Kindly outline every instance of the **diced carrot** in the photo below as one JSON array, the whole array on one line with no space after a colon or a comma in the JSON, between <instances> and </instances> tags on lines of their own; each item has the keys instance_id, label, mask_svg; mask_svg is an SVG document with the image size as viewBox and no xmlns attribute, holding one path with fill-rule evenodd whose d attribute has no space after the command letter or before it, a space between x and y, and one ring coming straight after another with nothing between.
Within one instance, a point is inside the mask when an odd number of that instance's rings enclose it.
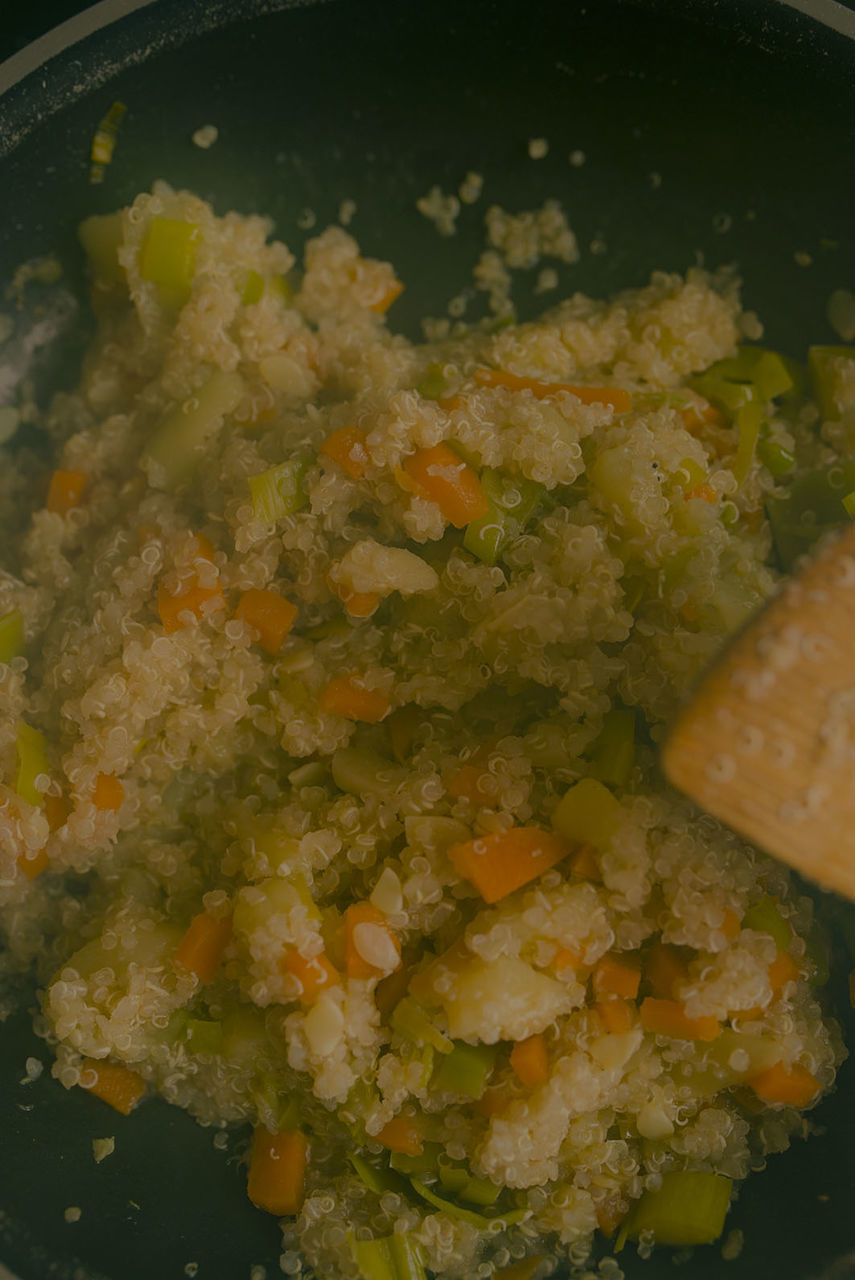
<instances>
[{"instance_id":1,"label":"diced carrot","mask_svg":"<svg viewBox=\"0 0 855 1280\"><path fill-rule=\"evenodd\" d=\"M684 425L687 431L692 432L697 430L706 424L720 424L724 422L724 415L716 408L708 402L699 399L687 404L679 410Z\"/></svg>"},{"instance_id":2,"label":"diced carrot","mask_svg":"<svg viewBox=\"0 0 855 1280\"><path fill-rule=\"evenodd\" d=\"M407 993L411 975L409 969L403 966L396 971L380 981L374 991L375 1004L383 1020L387 1018Z\"/></svg>"},{"instance_id":3,"label":"diced carrot","mask_svg":"<svg viewBox=\"0 0 855 1280\"><path fill-rule=\"evenodd\" d=\"M124 789L120 780L112 774L99 773L96 780L91 796L92 802L98 810L117 812L122 805L124 798Z\"/></svg>"},{"instance_id":4,"label":"diced carrot","mask_svg":"<svg viewBox=\"0 0 855 1280\"><path fill-rule=\"evenodd\" d=\"M616 412L624 413L632 410L632 398L629 392L622 388L596 387L558 382L548 382L491 369L477 369L474 374L475 382L484 387L501 387L517 391L528 390L537 398L542 399L565 391L575 396L585 404L599 404L610 405Z\"/></svg>"},{"instance_id":5,"label":"diced carrot","mask_svg":"<svg viewBox=\"0 0 855 1280\"><path fill-rule=\"evenodd\" d=\"M637 960L624 957L612 953L608 953L599 960L594 969L592 980L593 990L598 999L609 996L614 996L634 1000L638 994L641 977L640 966Z\"/></svg>"},{"instance_id":6,"label":"diced carrot","mask_svg":"<svg viewBox=\"0 0 855 1280\"><path fill-rule=\"evenodd\" d=\"M421 708L414 704L409 704L395 710L386 720L385 726L394 757L398 762L403 762L409 753L417 729L425 714Z\"/></svg>"},{"instance_id":7,"label":"diced carrot","mask_svg":"<svg viewBox=\"0 0 855 1280\"><path fill-rule=\"evenodd\" d=\"M413 1156L420 1155L423 1150L423 1136L420 1124L415 1116L399 1115L390 1120L373 1139L390 1151L401 1154Z\"/></svg>"},{"instance_id":8,"label":"diced carrot","mask_svg":"<svg viewBox=\"0 0 855 1280\"><path fill-rule=\"evenodd\" d=\"M205 911L194 917L178 945L174 957L174 964L195 975L202 984L207 984L214 978L220 965L232 932L232 914L215 917Z\"/></svg>"},{"instance_id":9,"label":"diced carrot","mask_svg":"<svg viewBox=\"0 0 855 1280\"><path fill-rule=\"evenodd\" d=\"M370 617L380 605L380 596L375 593L364 593L356 592L344 583L336 580L328 573L325 581L331 592L339 598L344 605L347 613L354 617Z\"/></svg>"},{"instance_id":10,"label":"diced carrot","mask_svg":"<svg viewBox=\"0 0 855 1280\"><path fill-rule=\"evenodd\" d=\"M448 850L448 856L460 876L470 881L479 892L486 903L492 904L537 878L565 857L571 850L570 844L558 834L533 827L516 827L452 846Z\"/></svg>"},{"instance_id":11,"label":"diced carrot","mask_svg":"<svg viewBox=\"0 0 855 1280\"><path fill-rule=\"evenodd\" d=\"M30 880L36 879L47 867L49 863L46 847L43 847L32 856L28 856L24 851L18 855L17 864L22 873Z\"/></svg>"},{"instance_id":12,"label":"diced carrot","mask_svg":"<svg viewBox=\"0 0 855 1280\"><path fill-rule=\"evenodd\" d=\"M48 822L50 831L54 832L64 826L70 814L70 807L68 801L64 795L53 795L48 793L44 795L43 812Z\"/></svg>"},{"instance_id":13,"label":"diced carrot","mask_svg":"<svg viewBox=\"0 0 855 1280\"><path fill-rule=\"evenodd\" d=\"M549 1076L549 1060L545 1036L540 1032L515 1043L510 1055L510 1065L522 1084L532 1087L545 1083Z\"/></svg>"},{"instance_id":14,"label":"diced carrot","mask_svg":"<svg viewBox=\"0 0 855 1280\"><path fill-rule=\"evenodd\" d=\"M357 480L362 477L370 460L366 449L364 433L355 426L347 426L334 432L324 440L319 451L334 461L352 478Z\"/></svg>"},{"instance_id":15,"label":"diced carrot","mask_svg":"<svg viewBox=\"0 0 855 1280\"><path fill-rule=\"evenodd\" d=\"M298 614L297 607L274 590L251 588L242 594L234 616L244 621L258 632L260 645L271 656L278 654L286 637L291 630Z\"/></svg>"},{"instance_id":16,"label":"diced carrot","mask_svg":"<svg viewBox=\"0 0 855 1280\"><path fill-rule=\"evenodd\" d=\"M757 1095L766 1102L780 1103L797 1107L805 1107L816 1097L821 1088L819 1081L807 1070L797 1065L787 1067L780 1062L751 1078L748 1083Z\"/></svg>"},{"instance_id":17,"label":"diced carrot","mask_svg":"<svg viewBox=\"0 0 855 1280\"><path fill-rule=\"evenodd\" d=\"M682 1004L674 1000L648 997L642 1001L640 1013L642 1026L645 1031L676 1039L711 1041L717 1038L721 1030L718 1020L710 1016L694 1018L688 1017Z\"/></svg>"},{"instance_id":18,"label":"diced carrot","mask_svg":"<svg viewBox=\"0 0 855 1280\"><path fill-rule=\"evenodd\" d=\"M393 279L380 298L370 305L370 310L377 314L383 314L401 294L404 288L404 284L397 279Z\"/></svg>"},{"instance_id":19,"label":"diced carrot","mask_svg":"<svg viewBox=\"0 0 855 1280\"><path fill-rule=\"evenodd\" d=\"M203 587L196 583L189 586L178 595L173 594L162 584L158 587L157 602L158 612L165 631L172 634L186 625L184 615L188 612L199 619L215 610L211 606L212 602L217 602L219 606L225 605L225 601L219 585L212 587Z\"/></svg>"},{"instance_id":20,"label":"diced carrot","mask_svg":"<svg viewBox=\"0 0 855 1280\"><path fill-rule=\"evenodd\" d=\"M88 476L84 472L68 470L55 470L51 477L46 502L47 510L64 516L72 509L79 505L88 481Z\"/></svg>"},{"instance_id":21,"label":"diced carrot","mask_svg":"<svg viewBox=\"0 0 855 1280\"><path fill-rule=\"evenodd\" d=\"M299 996L300 1002L305 1006L312 1005L322 990L337 983L340 979L338 971L323 952L310 958L305 958L297 948L289 948L284 954L280 963L283 972L296 977L301 984L302 990Z\"/></svg>"},{"instance_id":22,"label":"diced carrot","mask_svg":"<svg viewBox=\"0 0 855 1280\"><path fill-rule=\"evenodd\" d=\"M487 1118L491 1118L502 1113L515 1098L505 1085L498 1085L487 1088L480 1098L472 1102L473 1109Z\"/></svg>"},{"instance_id":23,"label":"diced carrot","mask_svg":"<svg viewBox=\"0 0 855 1280\"><path fill-rule=\"evenodd\" d=\"M195 535L196 550L194 559L202 559L214 564L216 557L216 551L209 539L204 535Z\"/></svg>"},{"instance_id":24,"label":"diced carrot","mask_svg":"<svg viewBox=\"0 0 855 1280\"><path fill-rule=\"evenodd\" d=\"M612 1238L626 1215L626 1210L619 1201L612 1201L598 1205L595 1212L598 1228L606 1238Z\"/></svg>"},{"instance_id":25,"label":"diced carrot","mask_svg":"<svg viewBox=\"0 0 855 1280\"><path fill-rule=\"evenodd\" d=\"M724 936L730 940L738 936L741 931L741 917L733 910L727 907L723 913L722 922L719 927Z\"/></svg>"},{"instance_id":26,"label":"diced carrot","mask_svg":"<svg viewBox=\"0 0 855 1280\"><path fill-rule=\"evenodd\" d=\"M607 1033L614 1034L623 1034L631 1029L633 1022L633 1004L616 996L598 1002L593 1006Z\"/></svg>"},{"instance_id":27,"label":"diced carrot","mask_svg":"<svg viewBox=\"0 0 855 1280\"><path fill-rule=\"evenodd\" d=\"M402 469L421 496L436 503L445 518L456 528L461 528L488 513L489 502L476 473L458 454L444 442L431 447L420 449L405 459Z\"/></svg>"},{"instance_id":28,"label":"diced carrot","mask_svg":"<svg viewBox=\"0 0 855 1280\"><path fill-rule=\"evenodd\" d=\"M788 982L798 981L800 974L798 966L788 952L779 950L776 958L769 967L768 973L771 987L774 995L777 996Z\"/></svg>"},{"instance_id":29,"label":"diced carrot","mask_svg":"<svg viewBox=\"0 0 855 1280\"><path fill-rule=\"evenodd\" d=\"M685 492L684 497L686 500L695 499L701 499L709 504L715 505L718 501L718 495L714 489L707 483L702 483Z\"/></svg>"},{"instance_id":30,"label":"diced carrot","mask_svg":"<svg viewBox=\"0 0 855 1280\"><path fill-rule=\"evenodd\" d=\"M650 949L645 960L645 976L655 996L668 999L675 999L677 995L677 988L689 978L689 960L692 954L691 949L679 947L657 940Z\"/></svg>"},{"instance_id":31,"label":"diced carrot","mask_svg":"<svg viewBox=\"0 0 855 1280\"><path fill-rule=\"evenodd\" d=\"M489 772L475 764L467 763L462 766L450 781L447 790L448 795L455 799L465 798L476 808L495 806L496 800L485 792L482 785L484 779L490 777Z\"/></svg>"},{"instance_id":32,"label":"diced carrot","mask_svg":"<svg viewBox=\"0 0 855 1280\"><path fill-rule=\"evenodd\" d=\"M361 677L355 674L350 674L345 676L335 677L326 685L320 696L318 705L321 712L340 716L346 719L370 723L377 723L382 720L389 710L390 702L387 694L378 689L368 689Z\"/></svg>"},{"instance_id":33,"label":"diced carrot","mask_svg":"<svg viewBox=\"0 0 855 1280\"><path fill-rule=\"evenodd\" d=\"M365 946L360 946L360 935L356 932L359 926L370 925L385 932L397 952L398 960L397 968L400 964L400 943L394 931L388 923L385 914L370 902L362 901L349 906L344 914L345 970L348 978L366 978L375 977L383 970L364 955Z\"/></svg>"},{"instance_id":34,"label":"diced carrot","mask_svg":"<svg viewBox=\"0 0 855 1280\"><path fill-rule=\"evenodd\" d=\"M567 863L567 869L569 874L580 878L598 882L602 881L602 874L596 850L591 844L581 844L571 853Z\"/></svg>"},{"instance_id":35,"label":"diced carrot","mask_svg":"<svg viewBox=\"0 0 855 1280\"><path fill-rule=\"evenodd\" d=\"M297 1214L303 1204L306 1169L309 1151L307 1138L299 1129L273 1134L262 1125L257 1125L254 1131L250 1160L247 1189L249 1198L257 1207L278 1217Z\"/></svg>"},{"instance_id":36,"label":"diced carrot","mask_svg":"<svg viewBox=\"0 0 855 1280\"><path fill-rule=\"evenodd\" d=\"M566 969L571 968L575 970L582 966L584 956L580 949L571 949L563 947L559 947L556 951L552 961L552 966L556 972L561 972Z\"/></svg>"},{"instance_id":37,"label":"diced carrot","mask_svg":"<svg viewBox=\"0 0 855 1280\"><path fill-rule=\"evenodd\" d=\"M128 1116L146 1092L146 1084L138 1074L125 1065L111 1062L86 1060L81 1071L80 1085L124 1115Z\"/></svg>"},{"instance_id":38,"label":"diced carrot","mask_svg":"<svg viewBox=\"0 0 855 1280\"><path fill-rule=\"evenodd\" d=\"M436 402L440 408L447 412L452 412L462 407L464 403L464 398L458 395L447 397L441 397Z\"/></svg>"}]
</instances>

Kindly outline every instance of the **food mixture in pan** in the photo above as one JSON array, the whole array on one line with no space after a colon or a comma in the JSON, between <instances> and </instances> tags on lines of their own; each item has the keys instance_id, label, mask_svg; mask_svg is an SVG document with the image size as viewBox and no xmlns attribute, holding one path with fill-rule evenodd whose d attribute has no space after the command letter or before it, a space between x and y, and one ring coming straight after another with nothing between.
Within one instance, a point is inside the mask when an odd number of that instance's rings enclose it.
<instances>
[{"instance_id":1,"label":"food mixture in pan","mask_svg":"<svg viewBox=\"0 0 855 1280\"><path fill-rule=\"evenodd\" d=\"M284 1272L381 1280L538 1275L539 1258L584 1261L596 1240L687 1246L717 1240L738 1181L801 1133L845 1053L836 1027L821 1011L825 958L808 899L793 892L787 873L663 786L656 743L694 676L822 527L844 520L854 490L855 350L814 347L809 370L764 347L732 274L664 274L607 302L572 295L536 322L434 326L421 346L391 332L385 314L403 287L389 264L367 259L340 226L309 240L301 268L262 218L215 214L197 197L159 187L119 214L83 224L99 327L76 391L58 396L42 423L54 456L16 446L0 476L0 880L4 975L35 975L57 1080L125 1113L154 1091L208 1123L247 1132L247 1194L282 1221Z\"/></svg>"}]
</instances>

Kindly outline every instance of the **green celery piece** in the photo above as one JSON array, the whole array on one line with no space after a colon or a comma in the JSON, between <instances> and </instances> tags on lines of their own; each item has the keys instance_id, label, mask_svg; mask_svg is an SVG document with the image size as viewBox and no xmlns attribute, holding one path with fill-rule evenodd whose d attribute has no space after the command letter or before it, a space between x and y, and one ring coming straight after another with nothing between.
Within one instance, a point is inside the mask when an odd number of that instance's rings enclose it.
<instances>
[{"instance_id":1,"label":"green celery piece","mask_svg":"<svg viewBox=\"0 0 855 1280\"><path fill-rule=\"evenodd\" d=\"M263 295L265 285L264 278L257 271L250 269L246 273L241 294L241 305L250 305L258 302Z\"/></svg>"},{"instance_id":2,"label":"green celery piece","mask_svg":"<svg viewBox=\"0 0 855 1280\"><path fill-rule=\"evenodd\" d=\"M455 1041L452 1050L440 1061L433 1080L434 1089L465 1095L478 1100L485 1092L498 1052L498 1046L483 1044L471 1045L463 1041Z\"/></svg>"},{"instance_id":3,"label":"green celery piece","mask_svg":"<svg viewBox=\"0 0 855 1280\"><path fill-rule=\"evenodd\" d=\"M808 353L808 367L814 396L819 404L823 419L834 420L840 418L840 410L837 399L844 361L855 361L855 346L811 346Z\"/></svg>"},{"instance_id":4,"label":"green celery piece","mask_svg":"<svg viewBox=\"0 0 855 1280\"><path fill-rule=\"evenodd\" d=\"M0 663L5 664L23 652L25 635L23 614L20 609L15 608L0 617Z\"/></svg>"},{"instance_id":5,"label":"green celery piece","mask_svg":"<svg viewBox=\"0 0 855 1280\"><path fill-rule=\"evenodd\" d=\"M855 489L855 462L837 463L809 473L794 481L785 495L768 499L766 506L776 550L783 569L789 571L799 557L807 552L821 535L844 522L847 514L842 500Z\"/></svg>"},{"instance_id":6,"label":"green celery piece","mask_svg":"<svg viewBox=\"0 0 855 1280\"><path fill-rule=\"evenodd\" d=\"M795 372L790 361L777 352L744 344L739 349L737 356L723 360L713 365L709 371L729 381L749 383L755 388L760 400L767 401L792 393L796 385Z\"/></svg>"},{"instance_id":7,"label":"green celery piece","mask_svg":"<svg viewBox=\"0 0 855 1280\"><path fill-rule=\"evenodd\" d=\"M635 744L636 712L630 708L616 708L609 711L604 718L602 730L590 748L588 754L591 776L604 784L623 788L627 786L635 764Z\"/></svg>"},{"instance_id":8,"label":"green celery piece","mask_svg":"<svg viewBox=\"0 0 855 1280\"><path fill-rule=\"evenodd\" d=\"M757 454L760 461L774 477L782 476L792 469L795 464L795 455L788 448L768 439L761 439L757 446Z\"/></svg>"},{"instance_id":9,"label":"green celery piece","mask_svg":"<svg viewBox=\"0 0 855 1280\"><path fill-rule=\"evenodd\" d=\"M200 229L197 224L181 220L155 217L150 224L140 255L140 274L142 279L155 284L158 288L162 303L178 306L183 305L189 295L196 269L196 247L200 239Z\"/></svg>"},{"instance_id":10,"label":"green celery piece","mask_svg":"<svg viewBox=\"0 0 855 1280\"><path fill-rule=\"evenodd\" d=\"M450 1195L482 1207L489 1207L497 1201L504 1188L488 1179L471 1174L468 1169L463 1166L439 1163L439 1176L442 1189Z\"/></svg>"},{"instance_id":11,"label":"green celery piece","mask_svg":"<svg viewBox=\"0 0 855 1280\"><path fill-rule=\"evenodd\" d=\"M485 467L480 474L480 482L490 505L486 514L466 526L463 541L463 546L485 564L493 566L509 542L519 535L534 514L545 493L545 486L525 478L512 478L493 468Z\"/></svg>"},{"instance_id":12,"label":"green celery piece","mask_svg":"<svg viewBox=\"0 0 855 1280\"><path fill-rule=\"evenodd\" d=\"M720 1237L731 1199L732 1180L721 1175L699 1171L671 1171L663 1174L661 1187L655 1191L646 1191L633 1207L624 1222L616 1246L616 1253L628 1238L636 1239L644 1232L653 1232L655 1243L680 1247L712 1243Z\"/></svg>"},{"instance_id":13,"label":"green celery piece","mask_svg":"<svg viewBox=\"0 0 855 1280\"><path fill-rule=\"evenodd\" d=\"M448 384L443 372L444 365L435 363L428 366L424 376L416 385L416 390L423 399L437 400L442 398L448 388Z\"/></svg>"},{"instance_id":14,"label":"green celery piece","mask_svg":"<svg viewBox=\"0 0 855 1280\"><path fill-rule=\"evenodd\" d=\"M216 370L192 397L169 412L153 434L146 447L143 458L155 464L150 478L155 487L169 490L175 487L190 475L202 456L209 442L221 429L226 418L237 406L244 391L243 381L238 373Z\"/></svg>"},{"instance_id":15,"label":"green celery piece","mask_svg":"<svg viewBox=\"0 0 855 1280\"><path fill-rule=\"evenodd\" d=\"M841 501L845 510L849 516L855 516L855 491L844 496Z\"/></svg>"},{"instance_id":16,"label":"green celery piece","mask_svg":"<svg viewBox=\"0 0 855 1280\"><path fill-rule=\"evenodd\" d=\"M223 1039L223 1028L221 1022L212 1020L194 1018L190 1017L187 1022L184 1033L186 1043L191 1052L215 1054L221 1050Z\"/></svg>"},{"instance_id":17,"label":"green celery piece","mask_svg":"<svg viewBox=\"0 0 855 1280\"><path fill-rule=\"evenodd\" d=\"M427 1280L419 1244L408 1233L396 1233L390 1236L364 1241L358 1241L353 1233L349 1231L348 1240L352 1258L358 1269L361 1280Z\"/></svg>"},{"instance_id":18,"label":"green celery piece","mask_svg":"<svg viewBox=\"0 0 855 1280\"><path fill-rule=\"evenodd\" d=\"M429 1015L413 997L405 996L396 1005L391 1017L391 1027L402 1037L416 1044L426 1044L443 1054L451 1054L454 1049L454 1042L438 1030L432 1023Z\"/></svg>"},{"instance_id":19,"label":"green celery piece","mask_svg":"<svg viewBox=\"0 0 855 1280\"><path fill-rule=\"evenodd\" d=\"M304 456L295 456L262 473L249 478L249 485L256 517L272 523L303 508L309 501L304 486L304 479L311 465L311 460Z\"/></svg>"},{"instance_id":20,"label":"green celery piece","mask_svg":"<svg viewBox=\"0 0 855 1280\"><path fill-rule=\"evenodd\" d=\"M15 788L18 795L28 803L36 807L41 807L44 802L44 794L36 789L35 783L38 776L49 773L50 767L46 753L46 740L40 732L21 720L17 725L16 736L16 746L18 765Z\"/></svg>"},{"instance_id":21,"label":"green celery piece","mask_svg":"<svg viewBox=\"0 0 855 1280\"><path fill-rule=\"evenodd\" d=\"M265 287L265 292L270 296L279 298L282 302L289 303L293 300L294 290L290 282L286 276L282 275L277 275L268 281Z\"/></svg>"},{"instance_id":22,"label":"green celery piece","mask_svg":"<svg viewBox=\"0 0 855 1280\"><path fill-rule=\"evenodd\" d=\"M689 385L712 403L730 414L734 414L740 408L750 403L756 402L758 398L755 388L748 383L731 381L714 372L715 366L713 368L691 380Z\"/></svg>"},{"instance_id":23,"label":"green celery piece","mask_svg":"<svg viewBox=\"0 0 855 1280\"><path fill-rule=\"evenodd\" d=\"M750 469L761 430L766 421L762 402L754 401L737 407L734 418L738 434L738 447L731 466L732 473L740 486L744 482Z\"/></svg>"},{"instance_id":24,"label":"green celery piece","mask_svg":"<svg viewBox=\"0 0 855 1280\"><path fill-rule=\"evenodd\" d=\"M401 1194L406 1192L408 1184L394 1169L376 1165L361 1155L351 1152L347 1157L356 1174L365 1186L376 1195L381 1195L389 1191Z\"/></svg>"},{"instance_id":25,"label":"green celery piece","mask_svg":"<svg viewBox=\"0 0 855 1280\"><path fill-rule=\"evenodd\" d=\"M771 935L779 950L786 950L791 942L793 934L792 928L782 915L775 899L766 894L746 912L742 920L742 927Z\"/></svg>"},{"instance_id":26,"label":"green celery piece","mask_svg":"<svg viewBox=\"0 0 855 1280\"><path fill-rule=\"evenodd\" d=\"M444 1152L443 1144L432 1142L425 1142L421 1153L417 1155L410 1155L392 1152L389 1158L390 1168L408 1177L436 1173L439 1161Z\"/></svg>"},{"instance_id":27,"label":"green celery piece","mask_svg":"<svg viewBox=\"0 0 855 1280\"><path fill-rule=\"evenodd\" d=\"M297 1128L300 1121L300 1108L297 1096L293 1093L283 1093L280 1080L271 1072L262 1072L256 1079L252 1094L257 1110L269 1112L279 1132Z\"/></svg>"},{"instance_id":28,"label":"green celery piece","mask_svg":"<svg viewBox=\"0 0 855 1280\"><path fill-rule=\"evenodd\" d=\"M617 828L620 815L620 804L604 784L593 778L584 778L569 788L552 814L552 824L560 834L575 842L594 845L598 849L608 848Z\"/></svg>"},{"instance_id":29,"label":"green celery piece","mask_svg":"<svg viewBox=\"0 0 855 1280\"><path fill-rule=\"evenodd\" d=\"M493 1223L501 1222L509 1226L520 1222L526 1217L528 1210L521 1208L488 1216L466 1208L438 1195L420 1179L413 1177L410 1183L417 1194L434 1207L444 1212L450 1217L466 1222L482 1230L489 1228Z\"/></svg>"}]
</instances>

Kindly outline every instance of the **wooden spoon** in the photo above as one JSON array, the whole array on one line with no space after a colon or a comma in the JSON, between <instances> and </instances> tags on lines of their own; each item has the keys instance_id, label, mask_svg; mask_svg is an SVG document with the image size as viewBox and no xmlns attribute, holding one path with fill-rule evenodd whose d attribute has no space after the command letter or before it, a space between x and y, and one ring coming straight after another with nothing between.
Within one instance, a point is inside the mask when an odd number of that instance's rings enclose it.
<instances>
[{"instance_id":1,"label":"wooden spoon","mask_svg":"<svg viewBox=\"0 0 855 1280\"><path fill-rule=\"evenodd\" d=\"M670 782L727 825L812 879L855 900L855 527L854 523L821 550L739 634L703 678L672 729L663 749L663 767Z\"/></svg>"}]
</instances>

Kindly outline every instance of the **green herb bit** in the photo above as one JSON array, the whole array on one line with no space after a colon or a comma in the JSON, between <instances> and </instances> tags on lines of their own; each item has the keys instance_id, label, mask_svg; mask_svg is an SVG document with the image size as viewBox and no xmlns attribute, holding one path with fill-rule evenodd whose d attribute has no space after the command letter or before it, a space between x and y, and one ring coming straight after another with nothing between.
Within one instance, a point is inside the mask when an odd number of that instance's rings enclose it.
<instances>
[{"instance_id":1,"label":"green herb bit","mask_svg":"<svg viewBox=\"0 0 855 1280\"><path fill-rule=\"evenodd\" d=\"M790 925L780 912L777 901L767 894L747 910L742 920L742 927L767 934L773 938L779 950L787 950L792 939L793 933Z\"/></svg>"},{"instance_id":2,"label":"green herb bit","mask_svg":"<svg viewBox=\"0 0 855 1280\"><path fill-rule=\"evenodd\" d=\"M776 442L768 439L761 439L757 446L757 454L760 461L769 471L776 478L785 474L795 465L795 455L791 450Z\"/></svg>"},{"instance_id":3,"label":"green herb bit","mask_svg":"<svg viewBox=\"0 0 855 1280\"><path fill-rule=\"evenodd\" d=\"M35 782L39 776L48 774L50 768L46 752L47 745L44 735L21 720L17 725L16 736L16 746L18 765L15 788L18 795L28 803L36 807L41 807L44 802L44 794L36 788Z\"/></svg>"},{"instance_id":4,"label":"green herb bit","mask_svg":"<svg viewBox=\"0 0 855 1280\"><path fill-rule=\"evenodd\" d=\"M434 1026L428 1014L420 1004L411 996L405 996L398 1002L391 1016L391 1028L404 1038L416 1044L430 1046L440 1053L448 1055L453 1053L455 1046L453 1041Z\"/></svg>"},{"instance_id":5,"label":"green herb bit","mask_svg":"<svg viewBox=\"0 0 855 1280\"><path fill-rule=\"evenodd\" d=\"M743 483L749 472L761 431L766 421L762 403L755 401L740 406L736 411L734 419L738 434L737 450L731 466L732 472L739 485Z\"/></svg>"},{"instance_id":6,"label":"green herb bit","mask_svg":"<svg viewBox=\"0 0 855 1280\"><path fill-rule=\"evenodd\" d=\"M720 1237L731 1199L732 1182L730 1178L702 1171L671 1171L663 1174L661 1187L655 1191L646 1191L630 1211L620 1231L615 1251L620 1251L627 1238L636 1239L643 1233L652 1232L656 1243L680 1247L712 1243Z\"/></svg>"},{"instance_id":7,"label":"green herb bit","mask_svg":"<svg viewBox=\"0 0 855 1280\"><path fill-rule=\"evenodd\" d=\"M588 754L591 776L606 785L624 788L629 782L635 763L635 746L636 714L633 708L614 708L605 715L601 732L590 747Z\"/></svg>"},{"instance_id":8,"label":"green herb bit","mask_svg":"<svg viewBox=\"0 0 855 1280\"><path fill-rule=\"evenodd\" d=\"M392 1168L377 1165L357 1153L348 1153L348 1160L362 1183L371 1191L378 1196L388 1192L403 1194L407 1191L407 1182Z\"/></svg>"},{"instance_id":9,"label":"green herb bit","mask_svg":"<svg viewBox=\"0 0 855 1280\"><path fill-rule=\"evenodd\" d=\"M396 1233L390 1236L366 1241L358 1241L353 1234L349 1232L348 1239L352 1257L362 1280L427 1280L419 1243L407 1233Z\"/></svg>"},{"instance_id":10,"label":"green herb bit","mask_svg":"<svg viewBox=\"0 0 855 1280\"><path fill-rule=\"evenodd\" d=\"M433 1085L435 1089L479 1099L485 1091L498 1053L498 1045L481 1044L471 1045L463 1041L455 1041L452 1050L440 1062L433 1079Z\"/></svg>"},{"instance_id":11,"label":"green herb bit","mask_svg":"<svg viewBox=\"0 0 855 1280\"><path fill-rule=\"evenodd\" d=\"M708 372L729 381L748 383L754 387L760 399L766 401L793 393L797 385L797 364L775 351L743 344L739 349L737 356L717 362Z\"/></svg>"},{"instance_id":12,"label":"green herb bit","mask_svg":"<svg viewBox=\"0 0 855 1280\"><path fill-rule=\"evenodd\" d=\"M182 306L189 296L196 268L196 248L202 236L198 224L182 220L155 217L150 224L140 255L140 274L142 279L156 285L162 302L166 305L178 307Z\"/></svg>"},{"instance_id":13,"label":"green herb bit","mask_svg":"<svg viewBox=\"0 0 855 1280\"><path fill-rule=\"evenodd\" d=\"M491 506L485 515L467 525L463 541L463 546L485 564L493 566L509 542L519 535L533 516L545 493L544 486L525 478L513 478L495 469L484 467L480 474L480 482Z\"/></svg>"},{"instance_id":14,"label":"green herb bit","mask_svg":"<svg viewBox=\"0 0 855 1280\"><path fill-rule=\"evenodd\" d=\"M400 1152L391 1154L389 1158L390 1168L408 1177L429 1174L437 1175L440 1157L445 1153L442 1144L434 1142L425 1142L421 1153L417 1155L408 1155Z\"/></svg>"},{"instance_id":15,"label":"green herb bit","mask_svg":"<svg viewBox=\"0 0 855 1280\"><path fill-rule=\"evenodd\" d=\"M166 415L148 443L142 460L155 464L150 470L151 483L156 487L169 490L174 488L189 476L201 458L208 444L221 429L227 416L237 407L244 390L244 385L239 373L216 370L190 399L179 405Z\"/></svg>"},{"instance_id":16,"label":"green herb bit","mask_svg":"<svg viewBox=\"0 0 855 1280\"><path fill-rule=\"evenodd\" d=\"M248 478L255 516L271 524L307 505L308 495L304 487L305 477L312 462L305 456L296 456L264 472Z\"/></svg>"},{"instance_id":17,"label":"green herb bit","mask_svg":"<svg viewBox=\"0 0 855 1280\"><path fill-rule=\"evenodd\" d=\"M489 1216L464 1207L438 1195L420 1179L415 1177L411 1179L411 1187L420 1197L435 1208L445 1212L448 1216L468 1223L482 1230L489 1228L493 1223L500 1222L508 1226L521 1222L527 1216L528 1210L523 1207Z\"/></svg>"},{"instance_id":18,"label":"green herb bit","mask_svg":"<svg viewBox=\"0 0 855 1280\"><path fill-rule=\"evenodd\" d=\"M474 1175L465 1167L440 1162L439 1167L440 1183L444 1191L457 1198L482 1207L490 1207L496 1203L504 1188L488 1179Z\"/></svg>"},{"instance_id":19,"label":"green herb bit","mask_svg":"<svg viewBox=\"0 0 855 1280\"><path fill-rule=\"evenodd\" d=\"M424 377L416 384L416 390L423 399L437 400L443 397L448 389L448 383L444 373L444 365L436 363L429 365Z\"/></svg>"},{"instance_id":20,"label":"green herb bit","mask_svg":"<svg viewBox=\"0 0 855 1280\"><path fill-rule=\"evenodd\" d=\"M20 609L15 608L0 617L0 664L6 664L23 652L25 636L23 615Z\"/></svg>"}]
</instances>

